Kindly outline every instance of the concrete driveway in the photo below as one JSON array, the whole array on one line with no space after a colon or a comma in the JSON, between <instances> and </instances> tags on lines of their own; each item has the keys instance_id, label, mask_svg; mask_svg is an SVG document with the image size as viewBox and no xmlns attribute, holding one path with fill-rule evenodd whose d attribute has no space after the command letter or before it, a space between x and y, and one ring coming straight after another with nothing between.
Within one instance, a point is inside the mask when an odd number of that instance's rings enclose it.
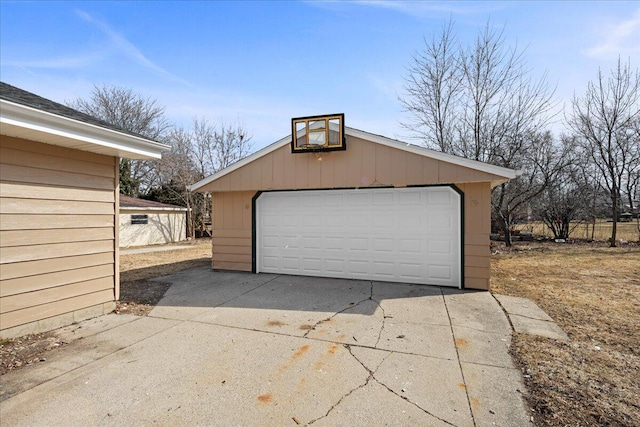
<instances>
[{"instance_id":1,"label":"concrete driveway","mask_svg":"<svg viewBox=\"0 0 640 427\"><path fill-rule=\"evenodd\" d=\"M0 416L3 425L271 425L279 426L316 425L526 426L530 420L521 395L523 388L520 372L513 366L508 352L511 336L511 325L490 293L401 284L260 274L216 272L201 267L160 279L174 283L160 303L147 317L111 314L59 331L75 342L47 354L47 361L3 376Z\"/></svg>"}]
</instances>

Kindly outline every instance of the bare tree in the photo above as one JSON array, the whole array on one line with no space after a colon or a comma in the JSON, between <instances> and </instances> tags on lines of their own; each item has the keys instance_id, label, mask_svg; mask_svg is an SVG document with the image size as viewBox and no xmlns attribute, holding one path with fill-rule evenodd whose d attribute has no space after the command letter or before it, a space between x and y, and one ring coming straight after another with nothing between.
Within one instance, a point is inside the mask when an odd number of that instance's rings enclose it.
<instances>
[{"instance_id":1,"label":"bare tree","mask_svg":"<svg viewBox=\"0 0 640 427\"><path fill-rule=\"evenodd\" d=\"M164 107L160 106L156 100L151 98L145 98L129 89L105 85L99 86L95 85L88 99L79 98L73 101L68 101L67 104L71 107L131 132L141 135L160 142L171 128L164 114ZM150 187L154 174L152 161L121 159L120 164L120 189L122 193L136 197Z\"/></svg>"},{"instance_id":2,"label":"bare tree","mask_svg":"<svg viewBox=\"0 0 640 427\"><path fill-rule=\"evenodd\" d=\"M218 171L247 156L251 152L252 146L251 141L252 137L246 129L239 121L230 125L222 121L214 125L204 119L197 119L193 120L192 141L193 160L198 166L199 175L201 179ZM194 218L194 226L204 232L206 221L211 219L211 207L210 199L205 195L200 194L193 200L199 204L196 210L197 214Z\"/></svg>"},{"instance_id":3,"label":"bare tree","mask_svg":"<svg viewBox=\"0 0 640 427\"><path fill-rule=\"evenodd\" d=\"M239 122L230 125L222 121L215 125L210 124L206 119L199 119L195 118L193 122L193 146L200 173L204 177L214 173L226 167L248 155L252 149L251 136L244 126Z\"/></svg>"},{"instance_id":4,"label":"bare tree","mask_svg":"<svg viewBox=\"0 0 640 427\"><path fill-rule=\"evenodd\" d=\"M440 34L433 34L430 40L424 39L424 50L413 55L404 86L406 96L399 99L406 111L411 113L410 120L402 125L411 132L427 146L443 152L453 152L456 117L456 107L459 107L460 97L462 91L458 48L453 30L453 22L449 21L442 29Z\"/></svg>"},{"instance_id":5,"label":"bare tree","mask_svg":"<svg viewBox=\"0 0 640 427\"><path fill-rule=\"evenodd\" d=\"M588 167L585 156L581 153L576 153L577 148L575 138L563 137L562 141L565 146L565 151L569 157L567 162L559 169L554 179L550 180L542 193L532 203L534 217L542 221L553 234L555 239L568 239L573 231L584 221L590 220L592 216L591 209L591 196L594 192L593 186L594 182L590 176L585 173Z\"/></svg>"},{"instance_id":6,"label":"bare tree","mask_svg":"<svg viewBox=\"0 0 640 427\"><path fill-rule=\"evenodd\" d=\"M190 192L189 186L201 179L218 171L249 154L251 149L251 137L242 124L227 125L223 122L217 125L213 125L205 119L194 119L192 128L188 130L181 128L174 128L167 137L167 141L173 148L157 163L158 184L148 195L159 201L181 205L188 208L188 228L189 236L194 237L197 229L204 233L205 223L211 216L211 208L210 199L204 194Z\"/></svg>"},{"instance_id":7,"label":"bare tree","mask_svg":"<svg viewBox=\"0 0 640 427\"><path fill-rule=\"evenodd\" d=\"M456 155L505 167L523 170L523 177L494 189L493 210L505 233L507 245L510 245L510 216L521 206L541 192L540 182L544 183L548 177L540 181L537 159L526 156L541 154L530 148L544 142L553 147L543 130L552 116L555 105L552 101L553 91L547 86L546 75L538 80L532 79L525 63L523 51L506 45L503 32L494 30L489 23L478 33L472 47L462 47L457 42L450 22L426 44L424 52L415 55L405 82L405 95L399 99L412 119L402 124L428 147Z\"/></svg>"},{"instance_id":8,"label":"bare tree","mask_svg":"<svg viewBox=\"0 0 640 427\"><path fill-rule=\"evenodd\" d=\"M518 215L524 216L524 211L532 201L539 197L551 183L555 181L564 168L572 162L572 145L564 141L560 145L555 142L550 132L537 132L525 137L528 143L522 146L516 145L510 146L510 150L502 154L508 167L522 170L522 176L499 185L492 191L492 208L494 217L498 220L502 227L506 244L511 246L511 225Z\"/></svg>"},{"instance_id":9,"label":"bare tree","mask_svg":"<svg viewBox=\"0 0 640 427\"><path fill-rule=\"evenodd\" d=\"M616 67L607 78L599 69L596 82L589 82L585 94L581 97L575 96L572 102L572 111L568 121L569 126L580 139L591 158L600 171L611 199L611 214L613 221L612 233L610 239L610 247L616 247L617 225L621 192L624 177L638 168L638 126L640 114L640 77L637 69L633 71L629 63L623 64L619 57Z\"/></svg>"}]
</instances>

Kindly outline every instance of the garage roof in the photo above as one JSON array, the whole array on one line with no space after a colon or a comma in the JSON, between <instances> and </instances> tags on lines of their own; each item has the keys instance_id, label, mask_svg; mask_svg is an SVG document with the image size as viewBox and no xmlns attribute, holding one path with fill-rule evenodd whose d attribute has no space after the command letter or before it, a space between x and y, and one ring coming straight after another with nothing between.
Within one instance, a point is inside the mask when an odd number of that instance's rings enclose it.
<instances>
[{"instance_id":1,"label":"garage roof","mask_svg":"<svg viewBox=\"0 0 640 427\"><path fill-rule=\"evenodd\" d=\"M169 150L169 146L149 139L141 135L127 131L91 116L0 81L0 134L101 154L136 159L160 158L162 151Z\"/></svg>"},{"instance_id":2,"label":"garage roof","mask_svg":"<svg viewBox=\"0 0 640 427\"><path fill-rule=\"evenodd\" d=\"M429 158L476 170L497 176L501 179L492 181L493 186L517 177L521 172L473 160L436 151L379 135L348 127L344 127L346 135L408 152ZM289 145L291 141L290 135L276 142L213 174L194 184L189 187L191 191L197 191L212 182L270 153L282 147Z\"/></svg>"},{"instance_id":3,"label":"garage roof","mask_svg":"<svg viewBox=\"0 0 640 427\"><path fill-rule=\"evenodd\" d=\"M162 210L183 211L187 211L187 208L180 206L162 203L154 201L136 198L121 194L119 196L119 206L120 210Z\"/></svg>"}]
</instances>

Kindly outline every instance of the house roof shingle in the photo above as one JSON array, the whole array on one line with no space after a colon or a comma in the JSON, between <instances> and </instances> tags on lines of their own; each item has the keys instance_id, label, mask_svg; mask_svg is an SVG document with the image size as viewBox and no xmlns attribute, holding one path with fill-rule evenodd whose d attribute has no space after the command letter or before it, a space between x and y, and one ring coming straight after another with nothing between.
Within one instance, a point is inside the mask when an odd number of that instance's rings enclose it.
<instances>
[{"instance_id":1,"label":"house roof shingle","mask_svg":"<svg viewBox=\"0 0 640 427\"><path fill-rule=\"evenodd\" d=\"M141 199L128 196L121 194L119 196L121 208L156 209L173 210L179 210L186 211L187 209L181 206L166 204L154 201Z\"/></svg>"},{"instance_id":2,"label":"house roof shingle","mask_svg":"<svg viewBox=\"0 0 640 427\"><path fill-rule=\"evenodd\" d=\"M108 129L145 139L149 138L137 133L131 132L109 123L82 112L34 94L1 81L0 83L0 99L12 102L60 116L88 123Z\"/></svg>"}]
</instances>

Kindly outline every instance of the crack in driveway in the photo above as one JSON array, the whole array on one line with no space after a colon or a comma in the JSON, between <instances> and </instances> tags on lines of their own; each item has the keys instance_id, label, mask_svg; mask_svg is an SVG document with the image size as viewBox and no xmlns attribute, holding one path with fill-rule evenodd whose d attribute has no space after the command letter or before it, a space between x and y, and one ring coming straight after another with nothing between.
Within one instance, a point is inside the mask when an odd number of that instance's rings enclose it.
<instances>
[{"instance_id":1,"label":"crack in driveway","mask_svg":"<svg viewBox=\"0 0 640 427\"><path fill-rule=\"evenodd\" d=\"M322 319L318 321L308 330L301 336L304 338L308 338L308 335L313 331L321 324L329 321L338 315L356 307L361 304L371 299L371 297L368 297L354 304L349 305L345 308L341 310L337 311L330 316L326 318Z\"/></svg>"},{"instance_id":2,"label":"crack in driveway","mask_svg":"<svg viewBox=\"0 0 640 427\"><path fill-rule=\"evenodd\" d=\"M449 310L444 293L441 288L440 289L444 306L449 320L451 331L452 336L455 343L455 332L453 326L453 324ZM456 353L456 357L458 364L459 369L463 380L463 384L467 385L467 381L465 377L464 372L461 365L460 356L457 345L453 345ZM475 426L477 425L476 422L472 407L471 399L469 395L468 387L465 386L464 390L466 395L470 413L473 424Z\"/></svg>"},{"instance_id":3,"label":"crack in driveway","mask_svg":"<svg viewBox=\"0 0 640 427\"><path fill-rule=\"evenodd\" d=\"M336 407L340 405L342 401L356 391L368 385L373 377L373 372L366 367L351 351L350 345L343 344L343 346L355 360L359 362L362 367L369 373L364 383L352 389L341 397L335 404L330 407L324 415L313 420L308 423L308 426L316 422L329 416L329 415Z\"/></svg>"},{"instance_id":4,"label":"crack in driveway","mask_svg":"<svg viewBox=\"0 0 640 427\"><path fill-rule=\"evenodd\" d=\"M402 399L414 406L424 413L448 425L455 426L455 425L442 418L441 418L425 409L405 396L399 394L386 385L382 381L375 377L376 373L389 356L391 356L394 352L390 351L373 370L370 369L352 352L351 345L344 344L343 347L346 348L350 355L367 371L368 375L364 383L355 387L342 396L337 402L330 407L324 415L313 420L307 423L310 425L329 416L333 410L334 410L349 396L355 392L367 386L372 380L384 388L393 395ZM382 352L387 350L378 350Z\"/></svg>"}]
</instances>

